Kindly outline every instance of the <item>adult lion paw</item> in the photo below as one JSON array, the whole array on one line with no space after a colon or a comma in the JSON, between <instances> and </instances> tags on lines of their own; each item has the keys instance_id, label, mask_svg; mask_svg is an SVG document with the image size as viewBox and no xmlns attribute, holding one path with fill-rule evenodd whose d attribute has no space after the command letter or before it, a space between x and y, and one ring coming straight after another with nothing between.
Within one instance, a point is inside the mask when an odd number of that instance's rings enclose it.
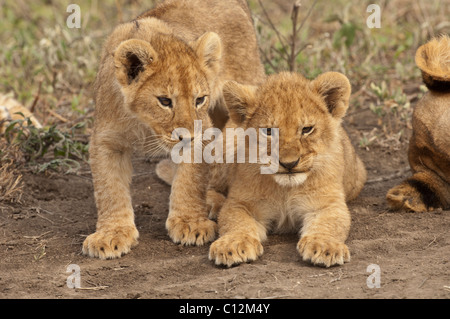
<instances>
[{"instance_id":1,"label":"adult lion paw","mask_svg":"<svg viewBox=\"0 0 450 319\"><path fill-rule=\"evenodd\" d=\"M386 196L387 201L390 207L394 209L400 210L402 209L408 211L421 212L430 211L434 209L431 207L427 207L423 202L421 193L416 189L407 183L403 183L396 186L389 190Z\"/></svg>"},{"instance_id":2,"label":"adult lion paw","mask_svg":"<svg viewBox=\"0 0 450 319\"><path fill-rule=\"evenodd\" d=\"M82 250L83 254L93 257L97 257L101 259L109 259L118 258L129 252L131 248L137 245L139 234L135 226L120 226L115 228L105 229L101 229L90 235L84 241Z\"/></svg>"},{"instance_id":3,"label":"adult lion paw","mask_svg":"<svg viewBox=\"0 0 450 319\"><path fill-rule=\"evenodd\" d=\"M312 264L322 266L329 267L335 265L341 265L350 261L350 254L347 246L343 243L325 236L315 235L311 236L303 236L298 243L297 248L304 261L310 261Z\"/></svg>"},{"instance_id":4,"label":"adult lion paw","mask_svg":"<svg viewBox=\"0 0 450 319\"><path fill-rule=\"evenodd\" d=\"M194 245L201 246L206 243L210 242L214 240L217 228L217 224L213 221L205 217L176 216L172 217L169 217L166 222L166 227L170 237L175 243L180 243L184 245Z\"/></svg>"},{"instance_id":5,"label":"adult lion paw","mask_svg":"<svg viewBox=\"0 0 450 319\"><path fill-rule=\"evenodd\" d=\"M228 267L245 262L249 262L255 260L263 254L263 247L258 239L255 238L248 235L225 235L211 244L209 252L209 259L214 260L216 265L225 265Z\"/></svg>"}]
</instances>

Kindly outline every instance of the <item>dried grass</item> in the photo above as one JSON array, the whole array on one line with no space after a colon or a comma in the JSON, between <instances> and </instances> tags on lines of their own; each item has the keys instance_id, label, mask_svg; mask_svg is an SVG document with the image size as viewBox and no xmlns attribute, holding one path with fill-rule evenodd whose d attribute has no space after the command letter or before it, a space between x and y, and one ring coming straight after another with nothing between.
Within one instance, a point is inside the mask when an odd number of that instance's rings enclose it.
<instances>
[{"instance_id":1,"label":"dried grass","mask_svg":"<svg viewBox=\"0 0 450 319\"><path fill-rule=\"evenodd\" d=\"M0 139L0 202L20 203L23 192L23 180L19 168L23 159L23 157L19 149L15 146L6 144L6 140Z\"/></svg>"}]
</instances>

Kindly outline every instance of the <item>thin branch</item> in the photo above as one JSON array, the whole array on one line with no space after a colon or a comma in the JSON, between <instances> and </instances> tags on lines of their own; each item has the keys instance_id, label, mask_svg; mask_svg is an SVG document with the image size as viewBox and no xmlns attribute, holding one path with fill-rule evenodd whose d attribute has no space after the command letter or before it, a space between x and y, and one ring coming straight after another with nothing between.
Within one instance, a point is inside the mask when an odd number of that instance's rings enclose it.
<instances>
[{"instance_id":1,"label":"thin branch","mask_svg":"<svg viewBox=\"0 0 450 319\"><path fill-rule=\"evenodd\" d=\"M317 2L317 0L315 0L311 6L310 7L305 18L302 21L299 27L296 31L297 34L300 30L301 30L305 23L308 19L311 13Z\"/></svg>"},{"instance_id":2,"label":"thin branch","mask_svg":"<svg viewBox=\"0 0 450 319\"><path fill-rule=\"evenodd\" d=\"M382 176L380 177L367 180L366 184L376 183L383 182L398 178L405 177L405 174L411 169L408 167L406 167L402 169L393 174L388 175L386 176Z\"/></svg>"},{"instance_id":3,"label":"thin branch","mask_svg":"<svg viewBox=\"0 0 450 319\"><path fill-rule=\"evenodd\" d=\"M289 63L289 68L291 72L295 72L296 70L296 65L295 60L296 56L295 51L296 53L297 37L297 23L299 11L301 5L300 0L299 0L294 3L294 4L291 17L292 25L292 32L293 32L291 36L291 51L288 63Z\"/></svg>"},{"instance_id":4,"label":"thin branch","mask_svg":"<svg viewBox=\"0 0 450 319\"><path fill-rule=\"evenodd\" d=\"M260 48L260 51L263 56L264 60L268 63L273 70L274 72L278 72L278 68L276 68L265 52L265 51Z\"/></svg>"},{"instance_id":5,"label":"thin branch","mask_svg":"<svg viewBox=\"0 0 450 319\"><path fill-rule=\"evenodd\" d=\"M258 0L259 4L260 5L265 16L272 29L274 30L278 38L278 39L283 47L285 47L288 45L284 42L287 42L286 38L281 34L280 33L273 23L271 19L261 1L262 0Z\"/></svg>"},{"instance_id":6,"label":"thin branch","mask_svg":"<svg viewBox=\"0 0 450 319\"><path fill-rule=\"evenodd\" d=\"M299 50L296 51L295 56L296 58L305 48L309 47L307 46L311 44L310 43L306 43L306 44L302 46Z\"/></svg>"},{"instance_id":7,"label":"thin branch","mask_svg":"<svg viewBox=\"0 0 450 319\"><path fill-rule=\"evenodd\" d=\"M301 1L299 0L295 1L291 14L292 30L289 40L284 36L280 32L274 24L261 0L257 0L264 15L268 25L275 33L281 46L281 50L273 46L270 46L270 50L276 52L282 60L286 62L288 67L291 72L295 72L297 67L296 62L297 56L309 45L308 43L298 48L299 44L297 42L299 33L310 16L318 0L315 0L309 8L305 18L301 21L300 25L298 25L300 13ZM265 52L261 51L268 64L275 70L277 69L268 57ZM266 23L263 18L260 22Z\"/></svg>"}]
</instances>

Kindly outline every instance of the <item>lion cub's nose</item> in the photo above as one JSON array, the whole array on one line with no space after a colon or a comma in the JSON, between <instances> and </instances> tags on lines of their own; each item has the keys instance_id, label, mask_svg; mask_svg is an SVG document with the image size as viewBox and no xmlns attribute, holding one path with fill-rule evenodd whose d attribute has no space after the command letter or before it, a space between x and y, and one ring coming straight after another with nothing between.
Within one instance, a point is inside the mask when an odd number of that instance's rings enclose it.
<instances>
[{"instance_id":1,"label":"lion cub's nose","mask_svg":"<svg viewBox=\"0 0 450 319\"><path fill-rule=\"evenodd\" d=\"M290 171L291 170L299 163L300 158L299 157L296 161L290 162L283 162L279 161L279 164L286 169Z\"/></svg>"},{"instance_id":2,"label":"lion cub's nose","mask_svg":"<svg viewBox=\"0 0 450 319\"><path fill-rule=\"evenodd\" d=\"M192 142L194 139L194 137L189 135L185 136L182 135L177 133L174 137L176 139L177 137L179 141L183 141L183 139L187 139L185 140L188 141Z\"/></svg>"}]
</instances>

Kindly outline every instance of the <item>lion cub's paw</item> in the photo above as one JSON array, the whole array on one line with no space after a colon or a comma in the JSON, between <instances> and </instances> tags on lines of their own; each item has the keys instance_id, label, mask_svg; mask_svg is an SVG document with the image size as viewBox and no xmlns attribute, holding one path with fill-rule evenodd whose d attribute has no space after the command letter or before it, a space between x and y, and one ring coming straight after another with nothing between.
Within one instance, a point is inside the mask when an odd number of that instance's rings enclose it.
<instances>
[{"instance_id":1,"label":"lion cub's paw","mask_svg":"<svg viewBox=\"0 0 450 319\"><path fill-rule=\"evenodd\" d=\"M180 243L184 245L194 245L201 246L206 243L210 242L214 240L217 228L217 224L213 221L205 217L176 216L174 217L169 217L166 222L166 227L169 233L170 238L176 243Z\"/></svg>"},{"instance_id":2,"label":"lion cub's paw","mask_svg":"<svg viewBox=\"0 0 450 319\"><path fill-rule=\"evenodd\" d=\"M253 261L263 254L263 247L258 239L255 238L248 235L233 235L229 234L222 237L212 243L209 252L209 259L214 260L216 265L225 265L229 267L236 264Z\"/></svg>"},{"instance_id":3,"label":"lion cub's paw","mask_svg":"<svg viewBox=\"0 0 450 319\"><path fill-rule=\"evenodd\" d=\"M422 200L421 195L418 190L411 186L405 183L396 186L389 190L386 196L387 201L390 207L394 209L400 210L401 209L409 211L419 212L423 212L428 211L433 209L426 206Z\"/></svg>"},{"instance_id":4,"label":"lion cub's paw","mask_svg":"<svg viewBox=\"0 0 450 319\"><path fill-rule=\"evenodd\" d=\"M129 252L131 248L137 245L139 234L135 226L120 226L115 228L105 229L101 229L90 235L84 241L82 250L83 254L93 257L97 257L101 259L109 259L118 258Z\"/></svg>"},{"instance_id":5,"label":"lion cub's paw","mask_svg":"<svg viewBox=\"0 0 450 319\"><path fill-rule=\"evenodd\" d=\"M347 246L343 243L325 236L316 235L314 236L303 236L298 243L297 248L304 261L309 261L315 265L329 267L335 265L341 265L350 261L350 254Z\"/></svg>"}]
</instances>

